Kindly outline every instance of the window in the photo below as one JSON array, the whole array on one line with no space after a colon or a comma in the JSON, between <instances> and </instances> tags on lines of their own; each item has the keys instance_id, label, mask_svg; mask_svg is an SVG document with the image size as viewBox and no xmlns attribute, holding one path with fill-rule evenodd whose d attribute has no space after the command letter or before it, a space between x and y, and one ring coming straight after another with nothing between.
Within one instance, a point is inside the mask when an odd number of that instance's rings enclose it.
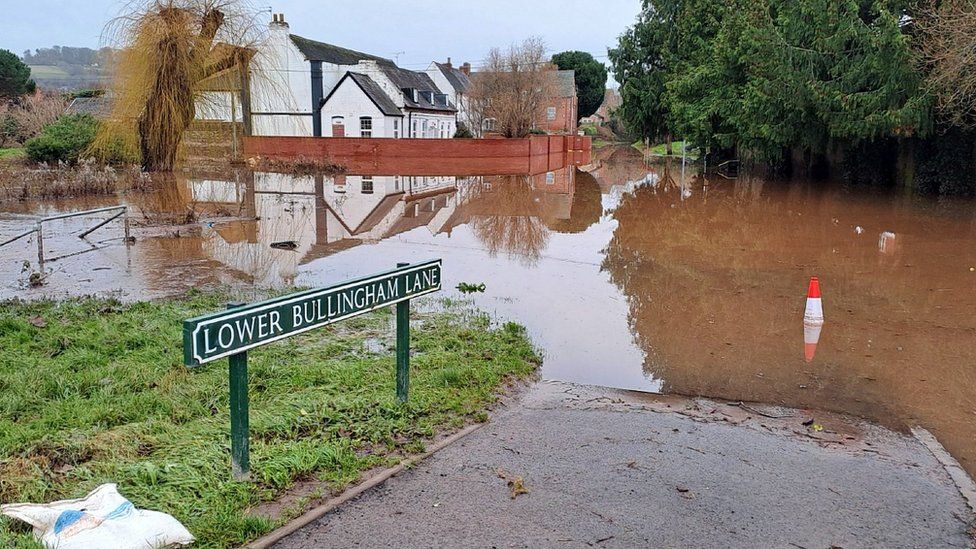
<instances>
[{"instance_id":1,"label":"window","mask_svg":"<svg viewBox=\"0 0 976 549\"><path fill-rule=\"evenodd\" d=\"M361 184L361 194L373 194L373 176L363 176Z\"/></svg>"},{"instance_id":2,"label":"window","mask_svg":"<svg viewBox=\"0 0 976 549\"><path fill-rule=\"evenodd\" d=\"M482 129L485 131L494 131L496 126L496 119L492 118L485 118L482 123Z\"/></svg>"},{"instance_id":3,"label":"window","mask_svg":"<svg viewBox=\"0 0 976 549\"><path fill-rule=\"evenodd\" d=\"M401 187L401 179L399 175L395 175L397 176L394 176L394 187L395 191L400 191Z\"/></svg>"},{"instance_id":4,"label":"window","mask_svg":"<svg viewBox=\"0 0 976 549\"><path fill-rule=\"evenodd\" d=\"M366 138L372 137L372 128L373 130L372 119L369 117L360 117L360 136Z\"/></svg>"},{"instance_id":5,"label":"window","mask_svg":"<svg viewBox=\"0 0 976 549\"><path fill-rule=\"evenodd\" d=\"M414 139L417 135L417 121L413 120L411 124L411 132L410 137Z\"/></svg>"},{"instance_id":6,"label":"window","mask_svg":"<svg viewBox=\"0 0 976 549\"><path fill-rule=\"evenodd\" d=\"M395 138L399 138L400 136L400 120L398 119L394 119L393 122L393 137Z\"/></svg>"},{"instance_id":7,"label":"window","mask_svg":"<svg viewBox=\"0 0 976 549\"><path fill-rule=\"evenodd\" d=\"M546 114L547 116L547 120L552 121L556 119L556 114L557 110L556 107L552 106L547 108Z\"/></svg>"}]
</instances>

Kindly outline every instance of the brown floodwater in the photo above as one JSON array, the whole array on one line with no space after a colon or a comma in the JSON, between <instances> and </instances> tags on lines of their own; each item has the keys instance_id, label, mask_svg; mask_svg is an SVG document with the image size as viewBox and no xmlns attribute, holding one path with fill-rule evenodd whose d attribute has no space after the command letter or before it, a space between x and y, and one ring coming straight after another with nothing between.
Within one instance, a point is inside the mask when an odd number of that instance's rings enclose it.
<instances>
[{"instance_id":1,"label":"brown floodwater","mask_svg":"<svg viewBox=\"0 0 976 549\"><path fill-rule=\"evenodd\" d=\"M76 236L97 220L81 218L45 223L45 256L46 285L28 289L27 278L38 262L33 237L0 248L0 298L108 294L134 299L167 295L193 287L228 285L255 288L322 285L390 268L398 262L443 258L445 294L458 297L457 283L485 283L487 291L466 296L494 315L524 323L545 355L542 377L580 383L770 403L855 414L898 429L919 425L930 429L972 474L976 466L976 202L932 200L879 190L848 189L838 184L702 176L680 166L647 165L629 149L603 149L585 166L568 166L533 175L454 176L410 165L409 175L292 175L244 170L221 174L184 174L162 182L155 193L0 206L0 241L29 227L38 216L122 203L129 204L136 242L126 246L119 221L108 224L84 241ZM813 275L820 279L825 320L815 347L805 345L803 316L808 283Z\"/></svg>"}]
</instances>

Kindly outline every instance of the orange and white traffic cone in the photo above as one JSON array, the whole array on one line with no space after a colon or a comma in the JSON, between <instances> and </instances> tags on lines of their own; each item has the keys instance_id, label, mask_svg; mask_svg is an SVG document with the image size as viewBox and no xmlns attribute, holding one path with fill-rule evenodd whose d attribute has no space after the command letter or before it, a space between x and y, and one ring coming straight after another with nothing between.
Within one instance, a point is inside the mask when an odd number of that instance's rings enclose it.
<instances>
[{"instance_id":1,"label":"orange and white traffic cone","mask_svg":"<svg viewBox=\"0 0 976 549\"><path fill-rule=\"evenodd\" d=\"M818 277L811 277L808 289L808 293L804 317L804 356L807 363L812 362L814 357L821 333L824 322L821 293Z\"/></svg>"}]
</instances>

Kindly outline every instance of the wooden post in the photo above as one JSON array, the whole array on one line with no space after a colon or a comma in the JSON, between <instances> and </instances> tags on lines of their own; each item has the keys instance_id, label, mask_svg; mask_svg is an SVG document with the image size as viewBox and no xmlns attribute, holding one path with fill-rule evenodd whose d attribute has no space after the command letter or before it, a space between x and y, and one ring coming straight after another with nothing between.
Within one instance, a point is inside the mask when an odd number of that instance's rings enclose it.
<instances>
[{"instance_id":1,"label":"wooden post","mask_svg":"<svg viewBox=\"0 0 976 549\"><path fill-rule=\"evenodd\" d=\"M397 363L396 382L396 392L397 400L402 403L407 401L409 385L409 319L410 311L409 300L405 300L396 304L396 359ZM397 263L398 268L407 267L410 263Z\"/></svg>"},{"instance_id":2,"label":"wooden post","mask_svg":"<svg viewBox=\"0 0 976 549\"><path fill-rule=\"evenodd\" d=\"M247 351L229 356L230 404L232 473L235 480L248 480L250 476L249 453L249 413L247 363ZM242 307L243 303L230 303L226 308L231 309Z\"/></svg>"},{"instance_id":3,"label":"wooden post","mask_svg":"<svg viewBox=\"0 0 976 549\"><path fill-rule=\"evenodd\" d=\"M37 249L38 247L38 261L39 265L38 269L43 275L44 263L44 250L43 243L42 224L41 220L36 223Z\"/></svg>"}]
</instances>

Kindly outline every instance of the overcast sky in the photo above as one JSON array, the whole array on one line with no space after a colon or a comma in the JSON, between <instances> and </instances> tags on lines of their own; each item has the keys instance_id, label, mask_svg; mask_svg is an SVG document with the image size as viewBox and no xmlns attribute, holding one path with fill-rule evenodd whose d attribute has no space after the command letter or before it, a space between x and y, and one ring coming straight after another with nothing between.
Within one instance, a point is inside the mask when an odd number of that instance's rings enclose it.
<instances>
[{"instance_id":1,"label":"overcast sky","mask_svg":"<svg viewBox=\"0 0 976 549\"><path fill-rule=\"evenodd\" d=\"M254 0L252 5L284 13L294 34L398 60L402 67L416 69L425 68L431 60L445 60L449 55L456 65L467 60L476 66L492 46L504 46L529 36L542 36L552 53L572 49L592 52L601 62L607 62L606 51L626 27L632 24L639 10L641 0L412 0L408 1L350 0ZM1 0L4 16L3 30L0 34L0 47L22 55L24 50L55 45L98 47L102 30L106 22L118 13L125 2L118 0Z\"/></svg>"}]
</instances>

